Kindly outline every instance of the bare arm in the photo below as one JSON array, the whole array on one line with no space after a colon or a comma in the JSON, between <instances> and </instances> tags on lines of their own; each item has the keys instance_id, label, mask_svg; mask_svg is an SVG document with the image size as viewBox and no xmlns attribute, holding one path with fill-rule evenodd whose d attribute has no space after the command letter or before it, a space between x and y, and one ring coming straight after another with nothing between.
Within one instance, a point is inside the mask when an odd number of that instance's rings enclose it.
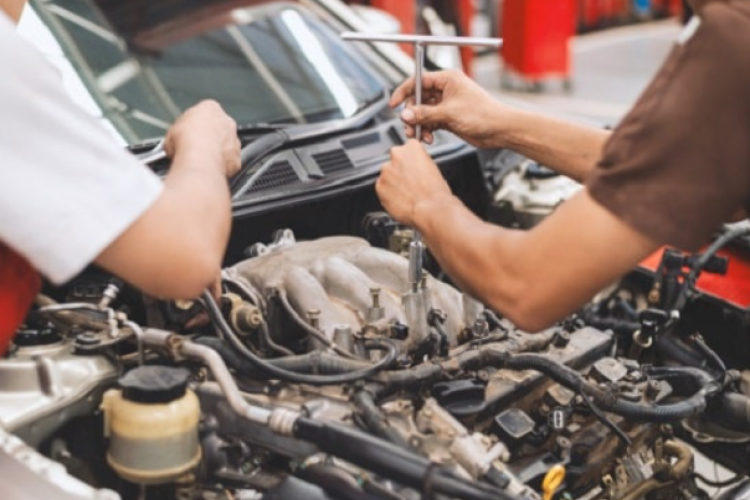
<instances>
[{"instance_id":1,"label":"bare arm","mask_svg":"<svg viewBox=\"0 0 750 500\"><path fill-rule=\"evenodd\" d=\"M418 143L410 141L405 147L393 150L391 162L385 166L377 187L380 198L388 212L403 223L416 226L422 233L428 247L446 271L463 289L509 318L522 328L531 331L542 329L579 308L596 293L657 249L658 245L623 223L591 198L585 190L566 203L537 227L527 232L506 229L483 222L453 197L433 162Z\"/></svg>"},{"instance_id":2,"label":"bare arm","mask_svg":"<svg viewBox=\"0 0 750 500\"><path fill-rule=\"evenodd\" d=\"M157 202L98 256L96 263L149 294L166 298L194 298L213 283L219 275L223 256L231 225L231 207L227 179L239 169L239 145L234 121L223 113L217 103L204 102L184 114L167 134L166 149L174 159L162 193Z\"/></svg>"},{"instance_id":3,"label":"bare arm","mask_svg":"<svg viewBox=\"0 0 750 500\"><path fill-rule=\"evenodd\" d=\"M625 273L657 249L657 245L624 224L589 197L585 189L535 228L527 232L502 228L481 221L455 198L422 204L416 213L414 223L422 232L428 247L448 274L465 290L528 331L540 330L580 308L599 291Z\"/></svg>"},{"instance_id":4,"label":"bare arm","mask_svg":"<svg viewBox=\"0 0 750 500\"><path fill-rule=\"evenodd\" d=\"M415 137L414 125L423 124L423 141L432 142L432 130L444 127L475 146L486 148L510 148L563 174L582 182L601 156L603 146L609 136L609 131L580 125L540 114L514 108L499 102L460 71L443 71L423 75L424 105L418 107L413 105L414 79L409 79L394 91L390 104L395 107L405 102L410 104L402 113L408 137Z\"/></svg>"},{"instance_id":5,"label":"bare arm","mask_svg":"<svg viewBox=\"0 0 750 500\"><path fill-rule=\"evenodd\" d=\"M583 184L590 171L594 168L601 157L604 146L611 133L610 131L581 125L536 113L520 110L512 110L505 116L498 116L495 122L508 124L505 128L497 133L501 147L507 147Z\"/></svg>"}]
</instances>

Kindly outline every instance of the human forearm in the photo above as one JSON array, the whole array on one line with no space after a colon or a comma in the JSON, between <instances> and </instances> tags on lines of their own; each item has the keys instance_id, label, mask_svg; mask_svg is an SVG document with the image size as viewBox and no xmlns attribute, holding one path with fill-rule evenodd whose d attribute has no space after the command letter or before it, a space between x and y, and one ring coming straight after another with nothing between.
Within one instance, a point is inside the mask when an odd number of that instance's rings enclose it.
<instances>
[{"instance_id":1,"label":"human forearm","mask_svg":"<svg viewBox=\"0 0 750 500\"><path fill-rule=\"evenodd\" d=\"M443 71L422 75L424 105L417 106L409 104L414 95L416 81L412 77L394 91L390 103L392 107L407 103L407 108L402 111L401 117L404 122L407 136L414 137L416 124L422 124L423 139L428 143L433 141L432 130L444 128L479 148L510 148L576 180L583 181L601 156L603 146L609 135L609 131L583 126L509 106L493 97L464 74L457 71Z\"/></svg>"},{"instance_id":2,"label":"human forearm","mask_svg":"<svg viewBox=\"0 0 750 500\"><path fill-rule=\"evenodd\" d=\"M155 203L96 259L97 263L149 294L166 298L194 298L218 277L231 222L230 200L226 179L218 169L210 167L217 161L211 152L188 148L177 153L173 160L173 167L165 181L164 190Z\"/></svg>"},{"instance_id":3,"label":"human forearm","mask_svg":"<svg viewBox=\"0 0 750 500\"><path fill-rule=\"evenodd\" d=\"M607 210L599 205L583 190L535 228L528 231L509 230L483 222L452 196L428 199L415 206L413 222L422 232L428 247L451 278L465 290L491 308L503 314L521 328L530 331L539 331L578 309L597 292L627 271L656 249L658 245L623 223Z\"/></svg>"},{"instance_id":4,"label":"human forearm","mask_svg":"<svg viewBox=\"0 0 750 500\"><path fill-rule=\"evenodd\" d=\"M537 113L515 109L508 112L511 116L498 117L497 123L504 124L495 133L501 147L506 147L515 151L582 183L601 157L604 145L611 133L610 131L581 125Z\"/></svg>"},{"instance_id":5,"label":"human forearm","mask_svg":"<svg viewBox=\"0 0 750 500\"><path fill-rule=\"evenodd\" d=\"M517 263L523 235L518 231L490 225L482 221L471 212L456 197L448 196L424 201L415 207L414 216L415 225L421 232L429 250L438 261L441 267L461 289L516 322L523 319L515 315L521 300L525 295L523 277L518 275Z\"/></svg>"}]
</instances>

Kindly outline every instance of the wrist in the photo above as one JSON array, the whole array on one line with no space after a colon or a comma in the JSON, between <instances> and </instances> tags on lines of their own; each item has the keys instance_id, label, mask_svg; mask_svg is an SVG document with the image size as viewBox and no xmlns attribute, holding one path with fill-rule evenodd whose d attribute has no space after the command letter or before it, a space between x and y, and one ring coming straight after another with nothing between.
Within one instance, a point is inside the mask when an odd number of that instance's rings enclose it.
<instances>
[{"instance_id":1,"label":"wrist","mask_svg":"<svg viewBox=\"0 0 750 500\"><path fill-rule=\"evenodd\" d=\"M505 148L512 144L511 135L516 133L516 129L523 112L492 98L488 101L486 106L483 106L484 113L481 122L483 123L484 131L480 146L486 148Z\"/></svg>"},{"instance_id":2,"label":"wrist","mask_svg":"<svg viewBox=\"0 0 750 500\"><path fill-rule=\"evenodd\" d=\"M504 144L498 147L508 148L512 148L525 145L535 126L534 121L534 113L519 109L508 108L500 122L500 130L498 134ZM539 124L536 124L537 129Z\"/></svg>"},{"instance_id":3,"label":"wrist","mask_svg":"<svg viewBox=\"0 0 750 500\"><path fill-rule=\"evenodd\" d=\"M453 207L462 205L459 199L450 193L442 193L440 194L419 200L414 205L412 211L412 226L421 232L426 233L430 232L432 226L434 221L441 219L446 210L451 210Z\"/></svg>"},{"instance_id":4,"label":"wrist","mask_svg":"<svg viewBox=\"0 0 750 500\"><path fill-rule=\"evenodd\" d=\"M225 173L223 152L220 145L216 141L198 140L185 140L175 143L172 159L172 168L180 168L184 165L192 169L200 169L214 172L224 175Z\"/></svg>"}]
</instances>

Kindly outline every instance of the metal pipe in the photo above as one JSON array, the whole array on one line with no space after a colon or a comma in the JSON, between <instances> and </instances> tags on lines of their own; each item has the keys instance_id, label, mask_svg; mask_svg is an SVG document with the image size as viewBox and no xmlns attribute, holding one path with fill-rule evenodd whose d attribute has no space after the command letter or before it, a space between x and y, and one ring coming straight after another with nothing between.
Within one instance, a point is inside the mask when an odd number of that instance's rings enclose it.
<instances>
[{"instance_id":1,"label":"metal pipe","mask_svg":"<svg viewBox=\"0 0 750 500\"><path fill-rule=\"evenodd\" d=\"M498 38L474 37L444 36L420 35L397 34L362 33L360 32L345 32L341 34L341 38L347 41L365 41L378 42L401 43L410 43L427 45L468 46L474 46L492 48L501 48L503 41Z\"/></svg>"},{"instance_id":2,"label":"metal pipe","mask_svg":"<svg viewBox=\"0 0 750 500\"><path fill-rule=\"evenodd\" d=\"M144 329L143 334L143 341L147 344L157 347L174 349L183 356L203 362L209 369L214 378L219 385L230 406L238 415L251 421L265 425L269 425L272 411L261 407L250 405L242 396L232 376L221 357L215 350L195 343L170 332L156 329Z\"/></svg>"},{"instance_id":3,"label":"metal pipe","mask_svg":"<svg viewBox=\"0 0 750 500\"><path fill-rule=\"evenodd\" d=\"M132 330L133 333L136 338L137 344L138 364L142 367L145 363L144 333L142 328L136 323L132 321L127 321L123 324Z\"/></svg>"}]
</instances>

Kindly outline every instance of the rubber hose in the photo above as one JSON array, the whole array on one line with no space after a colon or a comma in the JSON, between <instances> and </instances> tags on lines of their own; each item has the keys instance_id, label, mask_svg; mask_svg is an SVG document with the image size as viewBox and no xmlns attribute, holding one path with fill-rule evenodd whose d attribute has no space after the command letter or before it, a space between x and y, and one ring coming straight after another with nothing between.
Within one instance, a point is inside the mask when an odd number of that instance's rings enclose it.
<instances>
[{"instance_id":1,"label":"rubber hose","mask_svg":"<svg viewBox=\"0 0 750 500\"><path fill-rule=\"evenodd\" d=\"M373 434L403 448L411 448L407 441L396 431L390 427L380 408L376 405L372 394L366 390L360 390L354 394L351 400L363 422L369 431Z\"/></svg>"},{"instance_id":2,"label":"rubber hose","mask_svg":"<svg viewBox=\"0 0 750 500\"><path fill-rule=\"evenodd\" d=\"M694 368L662 368L651 370L657 379L660 375L664 377L675 376L679 373L688 378L694 378L696 384L706 383L701 389L683 401L677 403L660 405L635 403L614 397L584 380L581 375L567 367L549 359L533 355L517 355L513 356L504 356L507 362L504 367L514 369L534 369L549 376L558 382L573 390L584 392L593 399L601 409L635 420L663 423L676 421L704 411L707 405L707 398L719 392L720 386L706 373Z\"/></svg>"},{"instance_id":3,"label":"rubber hose","mask_svg":"<svg viewBox=\"0 0 750 500\"><path fill-rule=\"evenodd\" d=\"M316 351L310 353L269 359L265 359L265 362L278 368L299 373L313 373L325 375L349 373L353 371L365 369L373 365L362 361L344 358L325 352ZM213 337L201 337L194 340L196 343L210 347L218 352L231 368L246 376L254 377L261 376L264 372L247 363L226 341Z\"/></svg>"},{"instance_id":4,"label":"rubber hose","mask_svg":"<svg viewBox=\"0 0 750 500\"><path fill-rule=\"evenodd\" d=\"M384 350L388 353L380 360L366 368L346 373L331 375L311 375L298 373L280 368L257 356L244 345L223 317L213 296L207 292L203 292L202 298L212 322L224 335L233 348L249 362L258 369L277 379L297 383L313 385L332 385L348 383L368 378L387 368L394 362L398 355L398 351L394 343L386 339L376 339L368 340L366 346L372 349Z\"/></svg>"},{"instance_id":5,"label":"rubber hose","mask_svg":"<svg viewBox=\"0 0 750 500\"><path fill-rule=\"evenodd\" d=\"M503 491L488 484L469 480L459 477L424 458L409 451L364 433L332 422L323 422L301 417L295 423L294 436L316 444L322 452L330 453L346 461L418 491L428 497L433 494L441 494L451 498L457 498L465 500L509 500L513 498Z\"/></svg>"},{"instance_id":6,"label":"rubber hose","mask_svg":"<svg viewBox=\"0 0 750 500\"><path fill-rule=\"evenodd\" d=\"M341 469L332 466L320 465L315 465L298 471L296 475L305 481L315 485L319 487L339 500L375 500L374 496L361 489L355 478Z\"/></svg>"},{"instance_id":7,"label":"rubber hose","mask_svg":"<svg viewBox=\"0 0 750 500\"><path fill-rule=\"evenodd\" d=\"M614 319L610 318L599 318L593 317L587 319L587 325L603 331L610 330L614 331L617 335L630 335L641 328L640 323L632 321Z\"/></svg>"},{"instance_id":8,"label":"rubber hose","mask_svg":"<svg viewBox=\"0 0 750 500\"><path fill-rule=\"evenodd\" d=\"M586 381L579 373L564 365L543 356L530 354L512 354L491 350L465 351L452 359L437 364L425 365L395 373L382 373L378 380L386 386L377 392L378 399L386 396L395 390L427 382L435 382L458 371L477 370L488 366L518 370L535 370L546 375L575 392L585 392L600 409L637 420L664 423L676 421L701 412L706 408L708 398L718 393L722 387L709 374L697 368L677 367L673 368L665 367L651 368L650 373L656 378L678 380L695 388L695 392L682 402L661 405L635 403L619 399L615 396Z\"/></svg>"},{"instance_id":9,"label":"rubber hose","mask_svg":"<svg viewBox=\"0 0 750 500\"><path fill-rule=\"evenodd\" d=\"M656 337L654 344L654 348L659 356L659 359L663 362L675 362L681 365L699 367L703 364L704 360L698 351L688 346L678 338L676 338L671 334L667 334Z\"/></svg>"}]
</instances>

